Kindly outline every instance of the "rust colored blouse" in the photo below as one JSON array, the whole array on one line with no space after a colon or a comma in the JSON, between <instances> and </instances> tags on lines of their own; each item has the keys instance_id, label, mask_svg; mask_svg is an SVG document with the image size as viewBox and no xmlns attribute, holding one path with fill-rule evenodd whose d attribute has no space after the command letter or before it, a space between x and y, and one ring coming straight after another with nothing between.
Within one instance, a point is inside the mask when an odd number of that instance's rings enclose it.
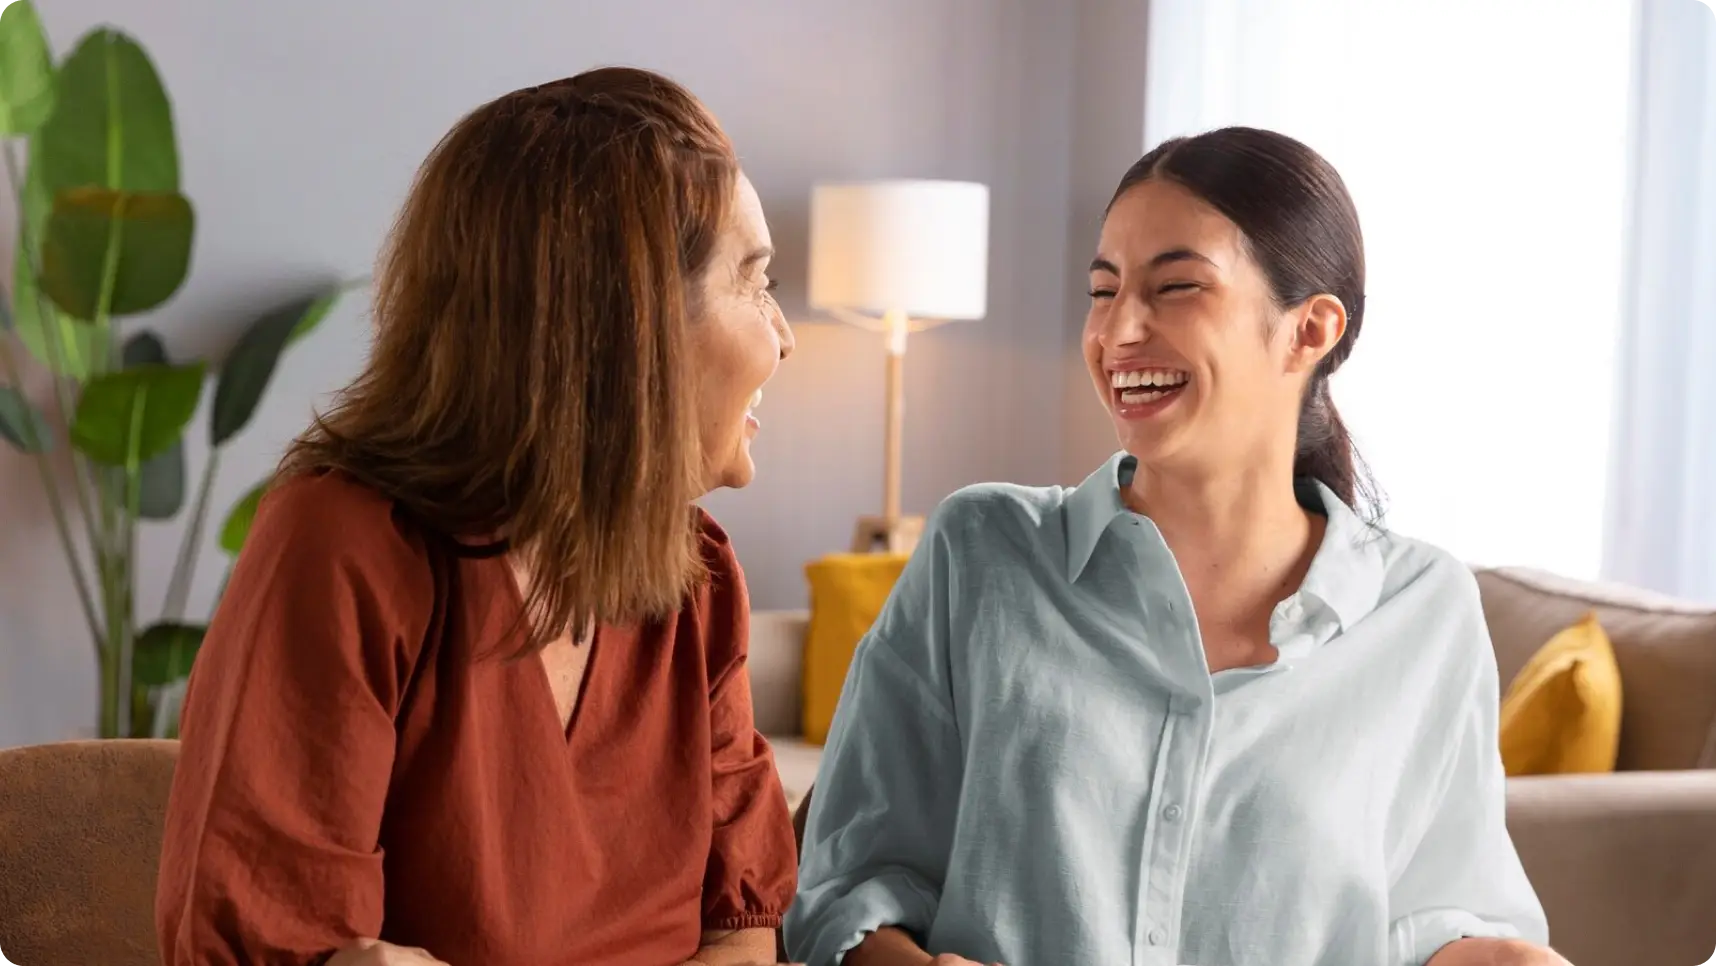
<instances>
[{"instance_id":1,"label":"rust colored blouse","mask_svg":"<svg viewBox=\"0 0 1716 966\"><path fill-rule=\"evenodd\" d=\"M361 936L425 949L453 966L673 966L695 954L703 931L777 926L795 888L795 850L788 810L770 750L754 727L747 669L748 603L743 577L725 533L702 514L702 549L712 574L672 621L596 630L571 726L565 730L540 659L507 660L519 634L520 594L504 555L476 555L412 522L390 500L340 474L285 481L265 498L194 668L183 710L181 753L168 810L155 914L165 966L303 966Z\"/></svg>"}]
</instances>

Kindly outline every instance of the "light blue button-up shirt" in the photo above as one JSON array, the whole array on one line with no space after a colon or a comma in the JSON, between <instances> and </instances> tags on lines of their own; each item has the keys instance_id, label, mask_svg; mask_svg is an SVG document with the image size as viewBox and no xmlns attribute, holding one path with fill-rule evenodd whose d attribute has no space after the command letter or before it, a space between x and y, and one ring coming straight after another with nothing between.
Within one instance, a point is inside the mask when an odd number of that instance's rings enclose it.
<instances>
[{"instance_id":1,"label":"light blue button-up shirt","mask_svg":"<svg viewBox=\"0 0 1716 966\"><path fill-rule=\"evenodd\" d=\"M1209 673L1190 598L1173 556L1150 519L1126 510L1120 495L1136 463L1121 453L1076 489L986 485L961 490L943 503L851 666L819 772L805 836L799 896L784 925L793 960L832 966L874 929L897 924L933 951L1019 966L1418 966L1454 938L1515 936L1546 942L1545 918L1504 827L1504 773L1497 748L1497 670L1471 571L1446 553L1367 525L1325 488L1305 489L1301 500L1324 507L1329 523L1301 590L1276 608L1269 633L1280 657L1272 666Z\"/></svg>"}]
</instances>

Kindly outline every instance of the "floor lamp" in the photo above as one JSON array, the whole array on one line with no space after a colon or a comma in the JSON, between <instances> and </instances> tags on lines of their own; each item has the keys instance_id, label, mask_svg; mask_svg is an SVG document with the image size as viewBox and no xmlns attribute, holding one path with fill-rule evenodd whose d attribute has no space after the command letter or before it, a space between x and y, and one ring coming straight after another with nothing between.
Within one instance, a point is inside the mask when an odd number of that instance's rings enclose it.
<instances>
[{"instance_id":1,"label":"floor lamp","mask_svg":"<svg viewBox=\"0 0 1716 966\"><path fill-rule=\"evenodd\" d=\"M904 514L901 506L902 440L904 429L903 366L908 334L946 321L980 319L986 314L989 195L986 185L966 182L921 180L890 180L815 186L811 206L809 299L811 306L842 321L875 331L885 338L886 359L882 514L859 519L852 550L909 553L923 530L923 517Z\"/></svg>"}]
</instances>

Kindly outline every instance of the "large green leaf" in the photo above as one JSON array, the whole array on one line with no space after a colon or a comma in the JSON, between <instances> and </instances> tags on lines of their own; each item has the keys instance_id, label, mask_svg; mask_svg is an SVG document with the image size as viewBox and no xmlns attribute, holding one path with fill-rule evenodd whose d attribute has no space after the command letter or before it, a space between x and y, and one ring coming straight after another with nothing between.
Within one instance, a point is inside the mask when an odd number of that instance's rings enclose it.
<instances>
[{"instance_id":1,"label":"large green leaf","mask_svg":"<svg viewBox=\"0 0 1716 966\"><path fill-rule=\"evenodd\" d=\"M29 0L12 0L0 15L0 135L14 136L32 133L48 120L54 108L54 75L51 52L33 3Z\"/></svg>"},{"instance_id":2,"label":"large green leaf","mask_svg":"<svg viewBox=\"0 0 1716 966\"><path fill-rule=\"evenodd\" d=\"M186 494L186 462L182 435L167 450L143 463L140 470L140 494L139 515L145 520L170 520L183 507ZM152 332L145 330L136 333L127 340L123 349L123 365L127 368L170 364L163 342Z\"/></svg>"},{"instance_id":3,"label":"large green leaf","mask_svg":"<svg viewBox=\"0 0 1716 966\"><path fill-rule=\"evenodd\" d=\"M35 273L30 268L29 255L37 255L52 207L52 198L41 177L42 165L39 160L39 137L29 139L29 166L25 177L20 204L22 215L21 231L14 262L12 296L13 327L32 356L58 374L80 381L107 368L110 349L110 334L106 327L79 322L68 317L40 292Z\"/></svg>"},{"instance_id":4,"label":"large green leaf","mask_svg":"<svg viewBox=\"0 0 1716 966\"><path fill-rule=\"evenodd\" d=\"M188 199L176 193L139 194L87 187L58 192L43 240L41 287L57 305L76 319L99 319L104 291L107 295L106 309L111 316L133 315L159 306L176 292L188 274L195 218Z\"/></svg>"},{"instance_id":5,"label":"large green leaf","mask_svg":"<svg viewBox=\"0 0 1716 966\"><path fill-rule=\"evenodd\" d=\"M112 29L98 29L87 34L60 67L57 84L58 104L39 134L45 184L55 192L68 188L95 186L130 192L178 192L179 183L178 161L170 102L149 57L134 40Z\"/></svg>"},{"instance_id":6,"label":"large green leaf","mask_svg":"<svg viewBox=\"0 0 1716 966\"><path fill-rule=\"evenodd\" d=\"M0 436L17 449L26 453L41 453L52 448L52 436L50 427L45 417L13 386L0 385Z\"/></svg>"},{"instance_id":7,"label":"large green leaf","mask_svg":"<svg viewBox=\"0 0 1716 966\"><path fill-rule=\"evenodd\" d=\"M109 349L109 330L107 326L77 321L62 312L40 292L24 253L20 248L14 262L12 300L12 324L20 339L32 356L58 373L81 382L106 368L106 360Z\"/></svg>"},{"instance_id":8,"label":"large green leaf","mask_svg":"<svg viewBox=\"0 0 1716 966\"><path fill-rule=\"evenodd\" d=\"M286 346L312 332L351 286L343 285L318 295L291 303L260 318L245 332L220 369L211 416L211 445L219 446L243 429L253 417Z\"/></svg>"},{"instance_id":9,"label":"large green leaf","mask_svg":"<svg viewBox=\"0 0 1716 966\"><path fill-rule=\"evenodd\" d=\"M194 414L202 391L205 366L200 362L177 366L153 365L103 374L92 379L84 388L70 432L73 445L95 462L116 466L139 465L170 448Z\"/></svg>"},{"instance_id":10,"label":"large green leaf","mask_svg":"<svg viewBox=\"0 0 1716 966\"><path fill-rule=\"evenodd\" d=\"M260 501L267 489L267 482L254 487L241 498L230 510L222 526L219 538L219 545L223 551L235 556L240 553L253 523Z\"/></svg>"},{"instance_id":11,"label":"large green leaf","mask_svg":"<svg viewBox=\"0 0 1716 966\"><path fill-rule=\"evenodd\" d=\"M186 677L189 673L207 630L205 626L179 623L157 623L146 630L136 639L132 669L133 681L139 685L152 688L164 687Z\"/></svg>"}]
</instances>

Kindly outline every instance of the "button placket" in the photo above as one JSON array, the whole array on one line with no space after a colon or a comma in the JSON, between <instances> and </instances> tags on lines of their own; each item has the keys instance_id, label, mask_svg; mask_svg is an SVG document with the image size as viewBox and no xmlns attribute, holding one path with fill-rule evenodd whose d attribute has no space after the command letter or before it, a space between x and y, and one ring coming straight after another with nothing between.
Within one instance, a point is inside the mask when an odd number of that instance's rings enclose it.
<instances>
[{"instance_id":1,"label":"button placket","mask_svg":"<svg viewBox=\"0 0 1716 966\"><path fill-rule=\"evenodd\" d=\"M1169 723L1164 735L1173 737L1162 749L1161 772L1151 792L1157 804L1153 809L1146 841L1144 879L1139 911L1143 949L1159 950L1171 945L1185 886L1190 838L1182 803L1193 793L1204 751L1202 710L1177 699L1170 704Z\"/></svg>"}]
</instances>

